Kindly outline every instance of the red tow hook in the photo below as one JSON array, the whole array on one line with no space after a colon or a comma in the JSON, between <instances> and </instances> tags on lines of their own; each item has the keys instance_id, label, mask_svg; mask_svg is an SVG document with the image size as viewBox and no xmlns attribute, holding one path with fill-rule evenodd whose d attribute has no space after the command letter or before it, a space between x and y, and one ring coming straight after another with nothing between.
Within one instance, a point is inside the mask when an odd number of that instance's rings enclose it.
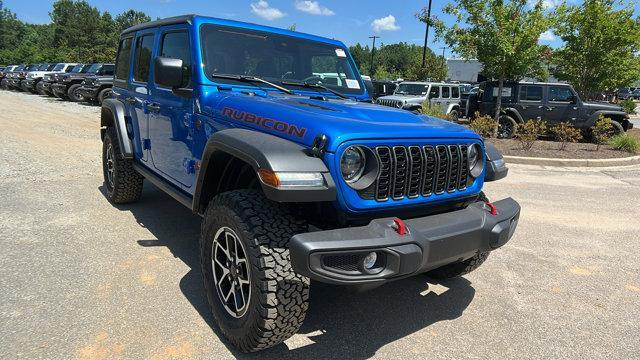
<instances>
[{"instance_id":1,"label":"red tow hook","mask_svg":"<svg viewBox=\"0 0 640 360\"><path fill-rule=\"evenodd\" d=\"M403 220L399 219L400 218L396 218L392 221L394 222L392 226L391 226L400 236L404 236L406 233L406 225Z\"/></svg>"},{"instance_id":2,"label":"red tow hook","mask_svg":"<svg viewBox=\"0 0 640 360\"><path fill-rule=\"evenodd\" d=\"M488 209L491 214L491 215L496 216L497 214L497 210L496 206L492 203L490 202L486 202L485 204L488 208Z\"/></svg>"}]
</instances>

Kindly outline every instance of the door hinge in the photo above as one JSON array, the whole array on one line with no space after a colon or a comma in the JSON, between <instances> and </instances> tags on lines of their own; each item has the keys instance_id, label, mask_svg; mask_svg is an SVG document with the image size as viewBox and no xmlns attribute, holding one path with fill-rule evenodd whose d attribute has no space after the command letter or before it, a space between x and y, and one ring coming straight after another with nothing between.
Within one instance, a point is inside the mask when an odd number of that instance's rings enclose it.
<instances>
[{"instance_id":1,"label":"door hinge","mask_svg":"<svg viewBox=\"0 0 640 360\"><path fill-rule=\"evenodd\" d=\"M143 139L143 149L146 150L150 150L151 148L151 144L150 139Z\"/></svg>"}]
</instances>

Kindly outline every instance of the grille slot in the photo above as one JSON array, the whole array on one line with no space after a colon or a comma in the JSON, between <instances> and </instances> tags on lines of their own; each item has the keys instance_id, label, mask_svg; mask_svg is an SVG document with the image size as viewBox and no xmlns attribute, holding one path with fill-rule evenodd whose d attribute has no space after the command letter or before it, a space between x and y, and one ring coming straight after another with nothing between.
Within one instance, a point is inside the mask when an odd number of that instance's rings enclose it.
<instances>
[{"instance_id":1,"label":"grille slot","mask_svg":"<svg viewBox=\"0 0 640 360\"><path fill-rule=\"evenodd\" d=\"M359 271L359 262L362 256L363 255L354 255L348 254L346 255L335 255L325 256L323 260L325 266L329 268L335 269L348 272Z\"/></svg>"},{"instance_id":2,"label":"grille slot","mask_svg":"<svg viewBox=\"0 0 640 360\"><path fill-rule=\"evenodd\" d=\"M457 145L393 146L394 147L380 146L374 149L380 165L379 175L373 186L360 192L361 198L372 199L371 193L374 188L373 197L378 201L386 201L390 198L394 200L400 200L404 198L415 198L421 196L425 197L465 190L469 179L467 151L469 144Z\"/></svg>"}]
</instances>

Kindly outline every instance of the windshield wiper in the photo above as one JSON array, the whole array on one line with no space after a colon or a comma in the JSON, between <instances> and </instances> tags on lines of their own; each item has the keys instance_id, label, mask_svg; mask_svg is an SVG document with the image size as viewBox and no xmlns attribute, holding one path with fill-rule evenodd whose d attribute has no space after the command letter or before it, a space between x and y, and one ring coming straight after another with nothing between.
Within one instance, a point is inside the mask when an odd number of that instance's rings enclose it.
<instances>
[{"instance_id":1,"label":"windshield wiper","mask_svg":"<svg viewBox=\"0 0 640 360\"><path fill-rule=\"evenodd\" d=\"M211 77L229 79L246 82L255 82L262 83L268 85L285 93L291 95L295 95L292 91L282 86L280 86L258 77L245 75L221 74L211 74Z\"/></svg>"},{"instance_id":2,"label":"windshield wiper","mask_svg":"<svg viewBox=\"0 0 640 360\"><path fill-rule=\"evenodd\" d=\"M281 81L281 84L285 85L289 85L300 86L308 88L319 88L332 93L337 96L344 99L349 99L349 97L337 91L320 84L316 83L301 82L287 81Z\"/></svg>"}]
</instances>

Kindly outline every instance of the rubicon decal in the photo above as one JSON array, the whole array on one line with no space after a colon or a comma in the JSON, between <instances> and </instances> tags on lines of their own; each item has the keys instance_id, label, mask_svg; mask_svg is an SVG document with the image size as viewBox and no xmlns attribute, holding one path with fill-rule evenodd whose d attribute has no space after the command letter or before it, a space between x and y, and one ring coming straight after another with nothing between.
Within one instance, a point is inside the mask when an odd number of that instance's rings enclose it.
<instances>
[{"instance_id":1,"label":"rubicon decal","mask_svg":"<svg viewBox=\"0 0 640 360\"><path fill-rule=\"evenodd\" d=\"M267 129L277 130L276 131L303 138L306 133L307 129L298 127L296 125L281 121L264 117L251 113L234 109L226 106L222 111L223 116L236 120L243 121L248 123L255 124Z\"/></svg>"}]
</instances>

